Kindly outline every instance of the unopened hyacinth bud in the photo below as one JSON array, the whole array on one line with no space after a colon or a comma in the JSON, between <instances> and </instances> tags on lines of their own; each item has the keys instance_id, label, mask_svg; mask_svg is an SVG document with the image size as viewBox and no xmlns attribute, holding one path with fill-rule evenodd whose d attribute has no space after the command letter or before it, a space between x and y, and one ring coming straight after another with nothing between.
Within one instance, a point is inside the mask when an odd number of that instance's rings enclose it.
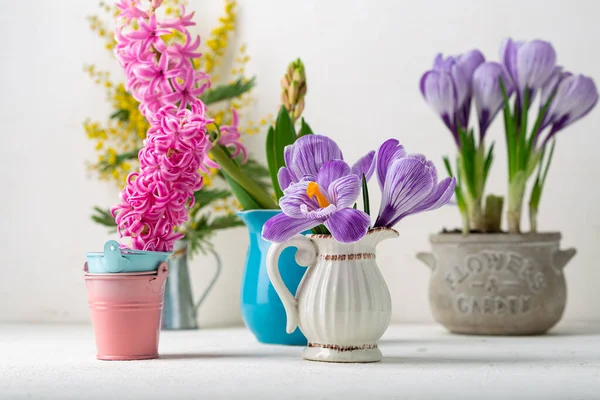
<instances>
[{"instance_id":1,"label":"unopened hyacinth bud","mask_svg":"<svg viewBox=\"0 0 600 400\"><path fill-rule=\"evenodd\" d=\"M304 97L307 91L306 79L304 66L301 60L297 58L297 60L289 64L287 71L281 81L282 92L281 95L281 101L287 110L294 122L300 117L304 108Z\"/></svg>"}]
</instances>

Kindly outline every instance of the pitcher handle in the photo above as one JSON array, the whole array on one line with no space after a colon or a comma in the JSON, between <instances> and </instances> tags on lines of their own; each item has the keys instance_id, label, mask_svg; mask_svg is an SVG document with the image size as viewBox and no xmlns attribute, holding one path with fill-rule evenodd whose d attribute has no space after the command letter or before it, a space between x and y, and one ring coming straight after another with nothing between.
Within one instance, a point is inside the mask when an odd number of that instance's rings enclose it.
<instances>
[{"instance_id":1,"label":"pitcher handle","mask_svg":"<svg viewBox=\"0 0 600 400\"><path fill-rule=\"evenodd\" d=\"M208 294L215 284L221 273L222 268L222 264L221 259L217 252L213 248L208 248L208 251L214 256L216 263L216 268L215 273L211 281L202 294L194 306L196 311L197 311L200 306L206 298Z\"/></svg>"},{"instance_id":2,"label":"pitcher handle","mask_svg":"<svg viewBox=\"0 0 600 400\"><path fill-rule=\"evenodd\" d=\"M278 262L281 254L287 247L297 247L298 250L295 257L298 264L302 266L311 266L316 260L317 256L317 252L315 247L311 240L301 235L296 235L286 242L282 243L273 243L270 247L267 256L267 270L269 278L275 290L282 301L287 315L287 323L286 330L288 334L293 333L296 328L300 324L297 305L297 300L291 293L283 281L280 274Z\"/></svg>"}]
</instances>

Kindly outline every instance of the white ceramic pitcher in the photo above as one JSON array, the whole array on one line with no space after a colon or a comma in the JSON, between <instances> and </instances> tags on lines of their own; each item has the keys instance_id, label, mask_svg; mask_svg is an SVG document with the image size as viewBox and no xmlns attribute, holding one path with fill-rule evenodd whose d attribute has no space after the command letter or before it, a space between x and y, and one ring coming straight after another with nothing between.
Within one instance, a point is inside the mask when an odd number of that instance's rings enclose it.
<instances>
[{"instance_id":1,"label":"white ceramic pitcher","mask_svg":"<svg viewBox=\"0 0 600 400\"><path fill-rule=\"evenodd\" d=\"M388 326L391 315L391 302L389 290L377 265L375 251L377 244L385 239L397 237L398 233L394 229L378 228L369 231L360 241L348 244L336 242L331 235L298 235L286 242L272 245L268 253L267 262L268 275L285 308L287 316L287 332L292 333L298 326L309 342L302 355L305 359L317 361L340 362L372 362L381 360L382 355L378 347L378 342ZM278 259L283 250L289 246L297 247L296 262L308 268L299 286L295 298L282 281L278 266Z\"/></svg>"}]
</instances>

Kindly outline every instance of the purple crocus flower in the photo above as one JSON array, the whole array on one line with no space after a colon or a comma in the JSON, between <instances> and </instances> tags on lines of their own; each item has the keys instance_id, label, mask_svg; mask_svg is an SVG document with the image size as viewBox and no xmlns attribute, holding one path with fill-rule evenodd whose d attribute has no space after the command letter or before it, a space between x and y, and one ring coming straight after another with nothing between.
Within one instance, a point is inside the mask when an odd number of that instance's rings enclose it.
<instances>
[{"instance_id":1,"label":"purple crocus flower","mask_svg":"<svg viewBox=\"0 0 600 400\"><path fill-rule=\"evenodd\" d=\"M314 180L319 171L326 162L334 160L343 160L343 156L339 147L333 140L326 136L314 134L300 137L294 144L287 146L284 151L284 159L286 166L281 168L278 172L278 181L282 190L284 190L294 183L298 183L304 179L309 180ZM371 151L352 166L352 172L356 174L362 179L363 172L369 180L374 171L375 152Z\"/></svg>"},{"instance_id":2,"label":"purple crocus flower","mask_svg":"<svg viewBox=\"0 0 600 400\"><path fill-rule=\"evenodd\" d=\"M475 49L456 57L457 64L465 77L467 78L468 86L468 91L465 99L457 112L457 118L462 127L467 128L469 121L471 106L471 102L473 95L473 75L478 66L485 62L485 59L483 55L480 51Z\"/></svg>"},{"instance_id":3,"label":"purple crocus flower","mask_svg":"<svg viewBox=\"0 0 600 400\"><path fill-rule=\"evenodd\" d=\"M538 89L542 88L554 72L556 65L556 52L549 42L538 40L534 40L526 42L516 42L509 38L505 38L501 45L500 57L508 73L513 80L517 91L517 100L518 104L522 103L526 89L530 91L529 102L531 104Z\"/></svg>"},{"instance_id":4,"label":"purple crocus flower","mask_svg":"<svg viewBox=\"0 0 600 400\"><path fill-rule=\"evenodd\" d=\"M389 139L382 144L378 150L377 155L377 160L376 162L378 182L381 189L383 189L389 165L394 161L401 158L406 157L407 154L404 148L399 142L398 140L393 139Z\"/></svg>"},{"instance_id":5,"label":"purple crocus flower","mask_svg":"<svg viewBox=\"0 0 600 400\"><path fill-rule=\"evenodd\" d=\"M545 84L541 89L540 96L540 110L544 107L549 100L552 95L557 89L559 84L566 78L573 75L571 73L566 71L562 71L562 67L556 66L552 74ZM545 128L552 123L551 117L549 112L547 111L544 116L543 120L537 133L538 134Z\"/></svg>"},{"instance_id":6,"label":"purple crocus flower","mask_svg":"<svg viewBox=\"0 0 600 400\"><path fill-rule=\"evenodd\" d=\"M544 85L542 86L540 94L540 108L544 107L553 93L557 88L560 82L567 77L573 74L567 71L563 71L563 67L559 66L556 66L553 71L551 75Z\"/></svg>"},{"instance_id":7,"label":"purple crocus flower","mask_svg":"<svg viewBox=\"0 0 600 400\"><path fill-rule=\"evenodd\" d=\"M501 43L499 53L499 57L501 62L505 68L507 73L516 84L517 81L517 66L516 62L518 49L523 45L524 41L514 41L510 38L505 38Z\"/></svg>"},{"instance_id":8,"label":"purple crocus flower","mask_svg":"<svg viewBox=\"0 0 600 400\"><path fill-rule=\"evenodd\" d=\"M264 239L274 242L283 242L304 231L324 223L336 241L344 243L349 243L357 241L365 235L370 224L370 217L362 211L351 208L358 198L361 188L361 181L358 176L353 173L349 165L341 160L325 161L313 180L304 179L287 187L279 203L283 213L268 220L264 225L262 235ZM307 152L304 156L309 157L313 155ZM294 164L285 164L290 168Z\"/></svg>"},{"instance_id":9,"label":"purple crocus flower","mask_svg":"<svg viewBox=\"0 0 600 400\"><path fill-rule=\"evenodd\" d=\"M510 96L513 90L512 80L508 77L502 65L496 62L485 62L476 69L473 75L473 89L476 107L478 114L480 133L480 138L483 138L492 121L503 106L503 96L499 81L501 77L507 91L507 95Z\"/></svg>"},{"instance_id":10,"label":"purple crocus flower","mask_svg":"<svg viewBox=\"0 0 600 400\"><path fill-rule=\"evenodd\" d=\"M375 151L371 151L359 159L352 167L352 173L358 176L362 180L363 174L368 182L369 178L370 179L374 172L375 168Z\"/></svg>"},{"instance_id":11,"label":"purple crocus flower","mask_svg":"<svg viewBox=\"0 0 600 400\"><path fill-rule=\"evenodd\" d=\"M445 124L452 133L456 142L457 146L460 146L456 125L457 93L456 87L454 81L449 73L431 70L425 73L421 79L420 84L420 89L423 96L432 109L439 115Z\"/></svg>"},{"instance_id":12,"label":"purple crocus flower","mask_svg":"<svg viewBox=\"0 0 600 400\"><path fill-rule=\"evenodd\" d=\"M438 183L436 169L431 161L426 160L425 156L419 154L413 155L407 155L396 139L390 139L381 146L377 155L377 172L382 193L382 201L375 227L392 227L405 217L412 214L436 209L448 203L454 191L455 185L455 178L447 178Z\"/></svg>"},{"instance_id":13,"label":"purple crocus flower","mask_svg":"<svg viewBox=\"0 0 600 400\"><path fill-rule=\"evenodd\" d=\"M551 103L547 113L548 117L546 124L552 124L552 127L544 142L546 143L559 131L583 117L593 109L597 102L599 97L597 89L593 79L582 75L576 76L568 76L561 81L558 86L555 97Z\"/></svg>"},{"instance_id":14,"label":"purple crocus flower","mask_svg":"<svg viewBox=\"0 0 600 400\"><path fill-rule=\"evenodd\" d=\"M453 80L456 91L456 98L457 106L459 107L463 105L469 96L470 88L470 79L471 75L466 75L464 70L461 67L455 57L451 57L443 58L442 54L438 54L434 60L433 69L435 71L449 73Z\"/></svg>"},{"instance_id":15,"label":"purple crocus flower","mask_svg":"<svg viewBox=\"0 0 600 400\"><path fill-rule=\"evenodd\" d=\"M436 111L453 134L457 145L459 145L457 130L459 126L466 130L468 126L473 92L472 79L473 73L480 64L484 62L484 58L480 50L472 50L463 54L445 58L439 53L434 60L433 68L422 76L420 83L420 89L426 101Z\"/></svg>"},{"instance_id":16,"label":"purple crocus flower","mask_svg":"<svg viewBox=\"0 0 600 400\"><path fill-rule=\"evenodd\" d=\"M474 49L456 57L457 62L464 75L468 78L472 77L474 72L481 64L485 62L485 58L480 50Z\"/></svg>"},{"instance_id":17,"label":"purple crocus flower","mask_svg":"<svg viewBox=\"0 0 600 400\"><path fill-rule=\"evenodd\" d=\"M472 84L471 79L476 68L485 61L483 54L478 50L472 50L463 54L456 56L451 56L444 59L442 54L438 54L434 61L433 70L446 72L450 74L454 80L457 92L457 101L460 106L470 103L470 98L472 94Z\"/></svg>"}]
</instances>

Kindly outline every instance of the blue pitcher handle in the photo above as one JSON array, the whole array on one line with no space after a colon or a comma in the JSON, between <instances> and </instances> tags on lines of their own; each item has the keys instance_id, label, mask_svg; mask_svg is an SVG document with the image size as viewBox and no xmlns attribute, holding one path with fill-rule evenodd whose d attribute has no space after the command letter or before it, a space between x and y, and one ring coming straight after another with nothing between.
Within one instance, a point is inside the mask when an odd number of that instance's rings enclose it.
<instances>
[{"instance_id":1,"label":"blue pitcher handle","mask_svg":"<svg viewBox=\"0 0 600 400\"><path fill-rule=\"evenodd\" d=\"M220 257L212 248L208 248L208 251L214 256L216 263L216 268L215 273L211 281L204 291L199 299L194 305L196 312L200 306L206 298L208 294L215 284L221 273L222 265Z\"/></svg>"},{"instance_id":2,"label":"blue pitcher handle","mask_svg":"<svg viewBox=\"0 0 600 400\"><path fill-rule=\"evenodd\" d=\"M125 267L124 262L122 262L122 257L121 252L119 248L119 243L113 240L105 242L104 249L104 257L102 261L105 268L111 273L118 273L123 271Z\"/></svg>"}]
</instances>

